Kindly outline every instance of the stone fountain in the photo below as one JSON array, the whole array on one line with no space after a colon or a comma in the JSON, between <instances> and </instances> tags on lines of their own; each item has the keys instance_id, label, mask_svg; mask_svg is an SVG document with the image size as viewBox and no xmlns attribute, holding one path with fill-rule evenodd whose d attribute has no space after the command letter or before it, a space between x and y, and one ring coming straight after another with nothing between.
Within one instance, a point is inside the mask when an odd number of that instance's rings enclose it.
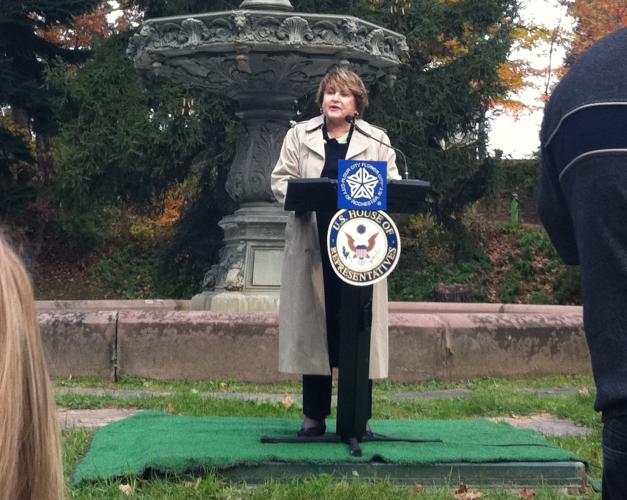
<instances>
[{"instance_id":1,"label":"stone fountain","mask_svg":"<svg viewBox=\"0 0 627 500\"><path fill-rule=\"evenodd\" d=\"M237 115L242 120L242 131L226 185L227 192L241 207L233 214L225 217L219 222L224 231L224 244L220 260L204 277L204 291L192 299L192 308L239 312L277 310L286 215L275 201L270 189L270 174L278 158L282 142L294 113L294 101L315 91L323 75L333 66L343 65L358 73L367 84L381 78L391 85L394 79L393 72L407 48L404 36L351 16L295 13L289 0L244 0L238 10L152 19L145 21L130 42L128 52L138 69L235 99L241 108Z\"/></svg>"}]
</instances>

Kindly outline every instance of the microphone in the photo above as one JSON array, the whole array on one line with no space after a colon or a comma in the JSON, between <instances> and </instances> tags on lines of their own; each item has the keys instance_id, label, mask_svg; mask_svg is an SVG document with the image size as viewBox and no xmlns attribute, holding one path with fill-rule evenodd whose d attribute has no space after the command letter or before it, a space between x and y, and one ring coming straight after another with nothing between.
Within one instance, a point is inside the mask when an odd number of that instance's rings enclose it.
<instances>
[{"instance_id":1,"label":"microphone","mask_svg":"<svg viewBox=\"0 0 627 500\"><path fill-rule=\"evenodd\" d=\"M409 179L407 163L406 157L401 150L373 137L372 135L365 132L357 125L353 116L346 116L345 121L354 126L355 130L356 130L363 135L389 148L393 150L399 154L403 161L404 167L404 171L405 179Z\"/></svg>"}]
</instances>

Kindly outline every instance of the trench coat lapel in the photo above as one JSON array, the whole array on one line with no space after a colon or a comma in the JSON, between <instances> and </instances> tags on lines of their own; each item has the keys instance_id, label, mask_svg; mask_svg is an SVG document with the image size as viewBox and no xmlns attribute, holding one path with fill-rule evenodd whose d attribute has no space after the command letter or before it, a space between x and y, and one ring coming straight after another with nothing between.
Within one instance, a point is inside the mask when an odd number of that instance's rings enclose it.
<instances>
[{"instance_id":1,"label":"trench coat lapel","mask_svg":"<svg viewBox=\"0 0 627 500\"><path fill-rule=\"evenodd\" d=\"M357 130L354 130L351 138L346 156L346 160L357 157L367 150L372 140ZM371 128L368 123L367 123L362 120L357 120L355 125L367 134L371 134ZM369 158L361 158L365 160L372 160Z\"/></svg>"},{"instance_id":2,"label":"trench coat lapel","mask_svg":"<svg viewBox=\"0 0 627 500\"><path fill-rule=\"evenodd\" d=\"M306 132L304 142L305 146L324 159L325 155L324 150L324 144L322 134L320 130L324 122L323 114L310 120L306 128Z\"/></svg>"}]
</instances>

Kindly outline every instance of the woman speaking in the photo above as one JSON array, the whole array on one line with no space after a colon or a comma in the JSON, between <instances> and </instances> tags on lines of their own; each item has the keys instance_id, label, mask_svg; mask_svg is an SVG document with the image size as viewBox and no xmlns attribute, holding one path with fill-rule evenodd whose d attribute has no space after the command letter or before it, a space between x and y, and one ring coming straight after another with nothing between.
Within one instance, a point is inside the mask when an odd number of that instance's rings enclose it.
<instances>
[{"instance_id":1,"label":"woman speaking","mask_svg":"<svg viewBox=\"0 0 627 500\"><path fill-rule=\"evenodd\" d=\"M334 212L318 212L299 214L290 213L286 229L286 237L280 296L279 347L279 370L288 373L301 373L303 377L303 406L304 420L298 436L319 436L326 432L325 418L331 413L332 368L337 367L341 332L339 317L342 286L350 286L339 279L331 267L326 247L326 237L329 224ZM389 144L389 139L384 131L360 119L368 103L367 91L359 76L348 70L340 68L327 73L320 83L316 98L321 110L321 115L293 126L285 136L279 159L271 176L272 190L278 202L284 205L288 179L324 177L338 179L338 160L350 159L354 160L387 161L387 179L400 179L396 165L394 151L376 140ZM373 285L372 320L369 377L370 381L369 418L372 406L372 380L387 377L388 365L387 282L383 280Z\"/></svg>"}]
</instances>

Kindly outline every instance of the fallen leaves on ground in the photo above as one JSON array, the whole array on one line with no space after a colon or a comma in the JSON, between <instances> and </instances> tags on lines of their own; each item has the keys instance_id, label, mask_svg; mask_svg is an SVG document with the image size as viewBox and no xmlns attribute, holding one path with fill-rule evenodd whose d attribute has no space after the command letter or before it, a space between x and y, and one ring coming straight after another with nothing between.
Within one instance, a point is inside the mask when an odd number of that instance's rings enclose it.
<instances>
[{"instance_id":1,"label":"fallen leaves on ground","mask_svg":"<svg viewBox=\"0 0 627 500\"><path fill-rule=\"evenodd\" d=\"M132 490L132 486L129 484L120 484L118 487L119 491L120 491L127 496L131 496L133 492Z\"/></svg>"},{"instance_id":2,"label":"fallen leaves on ground","mask_svg":"<svg viewBox=\"0 0 627 500\"><path fill-rule=\"evenodd\" d=\"M469 490L466 485L462 482L457 490L453 494L453 498L456 500L477 500L483 498L483 494L481 492L474 490Z\"/></svg>"},{"instance_id":3,"label":"fallen leaves on ground","mask_svg":"<svg viewBox=\"0 0 627 500\"><path fill-rule=\"evenodd\" d=\"M502 282L512 266L512 262L520 256L520 250L516 248L515 238L511 235L492 231L492 234L485 240L484 249L491 263L493 276L487 291L487 297L489 302L498 302L498 291Z\"/></svg>"},{"instance_id":4,"label":"fallen leaves on ground","mask_svg":"<svg viewBox=\"0 0 627 500\"><path fill-rule=\"evenodd\" d=\"M184 480L183 485L188 488L192 488L197 491L199 489L201 482L201 478L196 478L198 479L194 482L190 481L185 481Z\"/></svg>"},{"instance_id":5,"label":"fallen leaves on ground","mask_svg":"<svg viewBox=\"0 0 627 500\"><path fill-rule=\"evenodd\" d=\"M457 494L459 493L454 493L453 496L456 500L478 500L484 497L482 493L478 491L470 490L469 492L463 493Z\"/></svg>"},{"instance_id":6,"label":"fallen leaves on ground","mask_svg":"<svg viewBox=\"0 0 627 500\"><path fill-rule=\"evenodd\" d=\"M407 496L415 496L424 494L425 490L425 486L421 484L417 484L406 489Z\"/></svg>"},{"instance_id":7,"label":"fallen leaves on ground","mask_svg":"<svg viewBox=\"0 0 627 500\"><path fill-rule=\"evenodd\" d=\"M288 409L293 406L294 402L294 401L290 396L290 395L286 393L283 398L282 400L282 404L284 407L284 408Z\"/></svg>"}]
</instances>

